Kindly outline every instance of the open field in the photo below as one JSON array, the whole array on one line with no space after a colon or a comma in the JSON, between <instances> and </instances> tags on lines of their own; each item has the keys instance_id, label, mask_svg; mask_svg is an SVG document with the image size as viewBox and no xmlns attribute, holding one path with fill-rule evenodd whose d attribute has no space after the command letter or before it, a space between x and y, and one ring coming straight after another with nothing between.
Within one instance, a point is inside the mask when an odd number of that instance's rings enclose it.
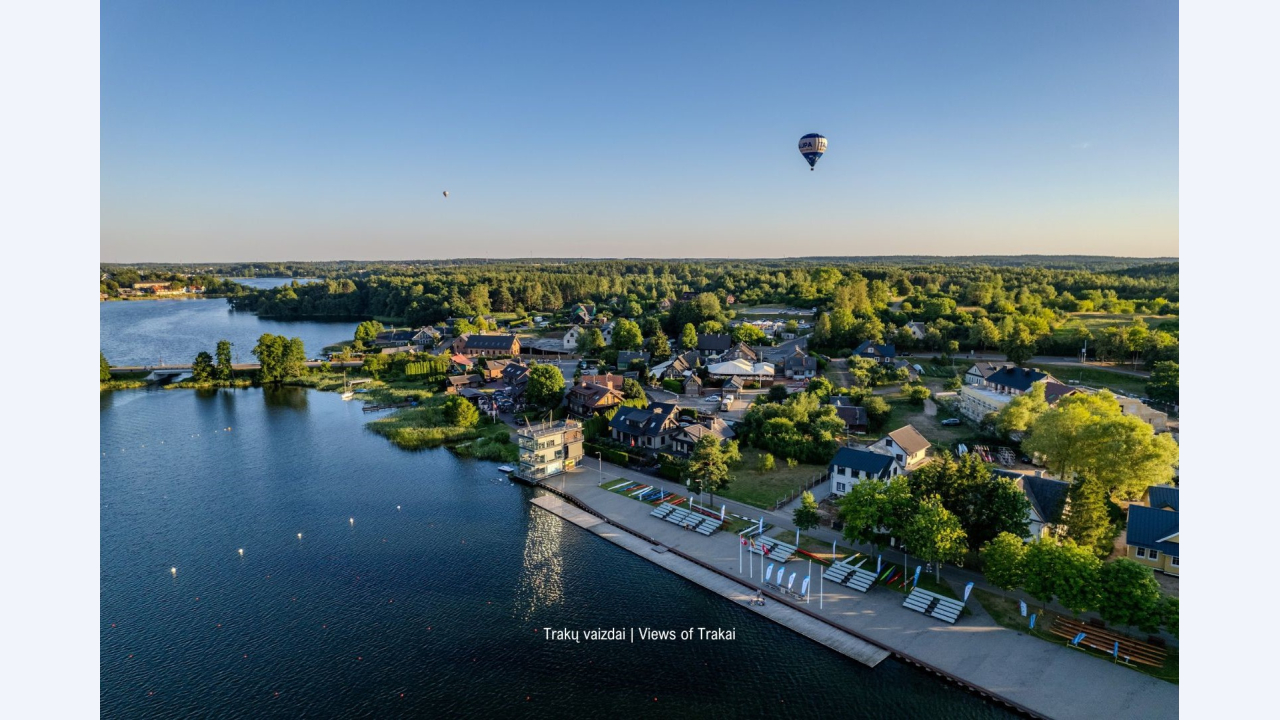
<instances>
[{"instance_id":1,"label":"open field","mask_svg":"<svg viewBox=\"0 0 1280 720\"><path fill-rule=\"evenodd\" d=\"M741 452L743 460L740 466L732 471L733 480L728 486L720 490L716 495L762 508L772 508L778 500L792 493L826 468L820 466L800 464L793 468L788 466L783 458L775 458L775 467L773 471L761 472L756 469L761 452L752 448L743 448Z\"/></svg>"},{"instance_id":2,"label":"open field","mask_svg":"<svg viewBox=\"0 0 1280 720\"><path fill-rule=\"evenodd\" d=\"M1112 372L1101 368L1047 365L1041 368L1063 382L1075 381L1079 384L1097 388L1105 388L1131 395L1142 396L1146 395L1146 379Z\"/></svg>"},{"instance_id":3,"label":"open field","mask_svg":"<svg viewBox=\"0 0 1280 720\"><path fill-rule=\"evenodd\" d=\"M1080 323L1096 336L1102 329L1113 326L1130 326L1136 318L1143 320L1152 331L1167 323L1165 329L1174 333L1178 331L1179 315L1159 315L1091 313L1070 313L1067 322L1053 332L1055 336L1068 337L1075 326Z\"/></svg>"}]
</instances>

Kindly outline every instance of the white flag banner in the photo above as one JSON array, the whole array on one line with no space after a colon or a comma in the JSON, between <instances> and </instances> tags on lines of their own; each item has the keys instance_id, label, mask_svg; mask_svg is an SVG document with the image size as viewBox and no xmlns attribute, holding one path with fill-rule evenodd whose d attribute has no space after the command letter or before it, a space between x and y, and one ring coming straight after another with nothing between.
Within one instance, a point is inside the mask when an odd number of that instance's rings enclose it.
<instances>
[{"instance_id":1,"label":"white flag banner","mask_svg":"<svg viewBox=\"0 0 1280 720\"><path fill-rule=\"evenodd\" d=\"M722 509L720 514L720 518L722 522L724 521L726 512L726 506L722 504Z\"/></svg>"},{"instance_id":2,"label":"white flag banner","mask_svg":"<svg viewBox=\"0 0 1280 720\"><path fill-rule=\"evenodd\" d=\"M806 576L806 577L803 581L801 591L801 595L807 595L810 583L810 576Z\"/></svg>"},{"instance_id":3,"label":"white flag banner","mask_svg":"<svg viewBox=\"0 0 1280 720\"><path fill-rule=\"evenodd\" d=\"M967 600L974 585L974 582L971 581L966 584L963 598L963 602L967 602Z\"/></svg>"},{"instance_id":4,"label":"white flag banner","mask_svg":"<svg viewBox=\"0 0 1280 720\"><path fill-rule=\"evenodd\" d=\"M769 582L775 565L771 563L768 567L765 576L765 583Z\"/></svg>"},{"instance_id":5,"label":"white flag banner","mask_svg":"<svg viewBox=\"0 0 1280 720\"><path fill-rule=\"evenodd\" d=\"M792 572L787 583L787 590L791 590L793 584L796 577L796 572Z\"/></svg>"},{"instance_id":6,"label":"white flag banner","mask_svg":"<svg viewBox=\"0 0 1280 720\"><path fill-rule=\"evenodd\" d=\"M1026 617L1027 615L1027 606L1025 601L1020 601L1020 608L1021 616Z\"/></svg>"}]
</instances>

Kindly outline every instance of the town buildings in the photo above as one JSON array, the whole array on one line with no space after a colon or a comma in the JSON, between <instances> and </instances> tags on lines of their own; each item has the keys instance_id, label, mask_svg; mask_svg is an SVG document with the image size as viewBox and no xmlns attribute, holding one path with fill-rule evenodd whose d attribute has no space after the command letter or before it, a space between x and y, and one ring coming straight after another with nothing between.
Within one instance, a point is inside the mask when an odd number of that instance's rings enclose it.
<instances>
[{"instance_id":1,"label":"town buildings","mask_svg":"<svg viewBox=\"0 0 1280 720\"><path fill-rule=\"evenodd\" d=\"M519 462L516 475L526 481L535 482L570 470L579 465L584 455L583 446L584 437L581 424L573 420L563 420L558 422L525 427L517 429L517 442L519 449Z\"/></svg>"}]
</instances>

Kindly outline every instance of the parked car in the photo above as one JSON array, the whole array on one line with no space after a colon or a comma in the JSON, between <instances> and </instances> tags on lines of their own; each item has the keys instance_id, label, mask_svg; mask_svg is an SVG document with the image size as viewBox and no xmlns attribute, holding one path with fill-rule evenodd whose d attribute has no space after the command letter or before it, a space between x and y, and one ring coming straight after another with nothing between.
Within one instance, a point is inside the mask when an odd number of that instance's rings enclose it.
<instances>
[{"instance_id":1,"label":"parked car","mask_svg":"<svg viewBox=\"0 0 1280 720\"><path fill-rule=\"evenodd\" d=\"M712 402L717 402L721 400L721 396L717 394L718 395L713 395L706 398L707 401Z\"/></svg>"},{"instance_id":2,"label":"parked car","mask_svg":"<svg viewBox=\"0 0 1280 720\"><path fill-rule=\"evenodd\" d=\"M957 426L961 424L961 420L958 418L947 418L941 421L941 425L946 426Z\"/></svg>"}]
</instances>

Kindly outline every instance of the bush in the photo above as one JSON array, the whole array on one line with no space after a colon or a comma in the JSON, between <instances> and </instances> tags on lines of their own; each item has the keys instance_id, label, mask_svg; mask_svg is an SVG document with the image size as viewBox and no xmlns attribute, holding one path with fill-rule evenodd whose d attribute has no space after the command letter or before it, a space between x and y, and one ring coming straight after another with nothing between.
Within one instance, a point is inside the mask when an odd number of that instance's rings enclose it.
<instances>
[{"instance_id":1,"label":"bush","mask_svg":"<svg viewBox=\"0 0 1280 720\"><path fill-rule=\"evenodd\" d=\"M765 453L760 456L757 467L760 472L767 472L775 470L775 460L772 454L768 453Z\"/></svg>"},{"instance_id":2,"label":"bush","mask_svg":"<svg viewBox=\"0 0 1280 720\"><path fill-rule=\"evenodd\" d=\"M662 379L662 385L663 389L676 394L683 394L683 385L678 380L672 379Z\"/></svg>"}]
</instances>

